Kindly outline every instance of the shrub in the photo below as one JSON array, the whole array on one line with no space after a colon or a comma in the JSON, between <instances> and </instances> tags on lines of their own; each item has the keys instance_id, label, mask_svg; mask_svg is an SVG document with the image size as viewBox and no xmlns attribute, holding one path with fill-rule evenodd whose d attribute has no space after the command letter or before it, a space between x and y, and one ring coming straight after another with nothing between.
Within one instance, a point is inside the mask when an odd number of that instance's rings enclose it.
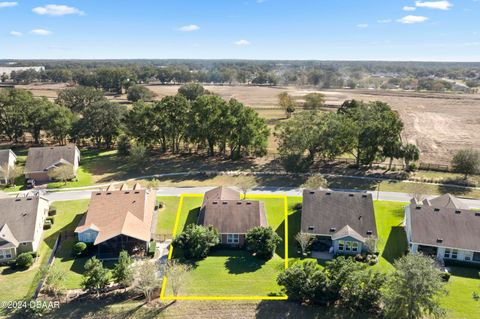
<instances>
[{"instance_id":1,"label":"shrub","mask_svg":"<svg viewBox=\"0 0 480 319\"><path fill-rule=\"evenodd\" d=\"M50 220L46 220L43 227L44 230L48 230L48 229L52 228L52 222Z\"/></svg>"},{"instance_id":2,"label":"shrub","mask_svg":"<svg viewBox=\"0 0 480 319\"><path fill-rule=\"evenodd\" d=\"M174 248L180 248L184 250L186 258L191 258L196 259L205 258L208 254L211 248L219 244L219 233L215 228L211 227L206 227L199 225L191 224L187 226L185 231L180 234L173 240L172 244Z\"/></svg>"},{"instance_id":3,"label":"shrub","mask_svg":"<svg viewBox=\"0 0 480 319\"><path fill-rule=\"evenodd\" d=\"M117 151L119 155L124 156L125 156L129 155L131 146L130 138L126 135L121 135L117 140Z\"/></svg>"},{"instance_id":4,"label":"shrub","mask_svg":"<svg viewBox=\"0 0 480 319\"><path fill-rule=\"evenodd\" d=\"M49 217L48 218L47 216L46 221L50 221L50 222L53 226L55 218L52 216Z\"/></svg>"},{"instance_id":5,"label":"shrub","mask_svg":"<svg viewBox=\"0 0 480 319\"><path fill-rule=\"evenodd\" d=\"M35 258L31 255L33 254L26 252L28 253L21 253L21 254L17 256L16 261L15 263L17 267L22 268L28 269L29 268L33 265L34 259Z\"/></svg>"},{"instance_id":6,"label":"shrub","mask_svg":"<svg viewBox=\"0 0 480 319\"><path fill-rule=\"evenodd\" d=\"M248 232L246 236L245 242L248 250L252 251L257 257L268 259L272 258L277 245L282 241L281 237L273 231L272 227L255 227Z\"/></svg>"},{"instance_id":7,"label":"shrub","mask_svg":"<svg viewBox=\"0 0 480 319\"><path fill-rule=\"evenodd\" d=\"M448 282L451 276L451 274L447 272L443 272L441 275L442 280L446 282Z\"/></svg>"},{"instance_id":8,"label":"shrub","mask_svg":"<svg viewBox=\"0 0 480 319\"><path fill-rule=\"evenodd\" d=\"M48 216L55 216L57 214L57 210L53 208L54 209L50 209L48 213Z\"/></svg>"},{"instance_id":9,"label":"shrub","mask_svg":"<svg viewBox=\"0 0 480 319\"><path fill-rule=\"evenodd\" d=\"M87 247L86 243L82 242L77 242L72 248L74 255L82 255L85 251Z\"/></svg>"}]
</instances>

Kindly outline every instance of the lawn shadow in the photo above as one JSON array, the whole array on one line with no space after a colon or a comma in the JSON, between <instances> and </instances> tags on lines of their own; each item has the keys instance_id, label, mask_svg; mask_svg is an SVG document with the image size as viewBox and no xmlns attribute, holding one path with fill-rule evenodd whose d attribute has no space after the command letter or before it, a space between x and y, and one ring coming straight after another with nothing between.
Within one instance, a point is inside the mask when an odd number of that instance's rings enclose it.
<instances>
[{"instance_id":1,"label":"lawn shadow","mask_svg":"<svg viewBox=\"0 0 480 319\"><path fill-rule=\"evenodd\" d=\"M188 213L184 226L182 231L185 231L188 225L197 223L198 217L200 211L200 207L196 207L196 208L191 209Z\"/></svg>"},{"instance_id":2,"label":"lawn shadow","mask_svg":"<svg viewBox=\"0 0 480 319\"><path fill-rule=\"evenodd\" d=\"M456 196L460 196L463 195L463 196L467 195L472 192L472 189L467 188L459 186L457 187L450 186L442 184L438 186L438 189L441 194L444 194L449 193Z\"/></svg>"},{"instance_id":3,"label":"lawn shadow","mask_svg":"<svg viewBox=\"0 0 480 319\"><path fill-rule=\"evenodd\" d=\"M286 301L268 301L264 300L257 305L255 318L260 319L267 319L271 318L284 319L308 318L317 319L360 319L375 318L375 316L356 312L349 312L340 308L315 306L304 306L298 303Z\"/></svg>"},{"instance_id":4,"label":"lawn shadow","mask_svg":"<svg viewBox=\"0 0 480 319\"><path fill-rule=\"evenodd\" d=\"M381 181L375 180L357 178L337 177L327 177L328 187L332 189L355 190L375 190L380 182Z\"/></svg>"},{"instance_id":5,"label":"lawn shadow","mask_svg":"<svg viewBox=\"0 0 480 319\"><path fill-rule=\"evenodd\" d=\"M233 251L222 250L222 252L229 257L225 263L225 266L230 274L240 274L254 272L261 268L266 262L266 260L259 258L253 256L247 252L242 250L231 250Z\"/></svg>"},{"instance_id":6,"label":"lawn shadow","mask_svg":"<svg viewBox=\"0 0 480 319\"><path fill-rule=\"evenodd\" d=\"M393 264L395 260L399 258L404 255L408 248L407 245L407 240L404 228L405 227L397 226L392 227L388 238L381 256L391 264Z\"/></svg>"},{"instance_id":7,"label":"lawn shadow","mask_svg":"<svg viewBox=\"0 0 480 319\"><path fill-rule=\"evenodd\" d=\"M282 243L276 247L276 254L283 258L293 258L298 257L298 249L295 238L296 234L300 232L301 224L301 205L295 206L293 213L288 215L288 252L289 256L285 256L285 221L282 222L275 231L282 239Z\"/></svg>"},{"instance_id":8,"label":"lawn shadow","mask_svg":"<svg viewBox=\"0 0 480 319\"><path fill-rule=\"evenodd\" d=\"M478 266L463 267L459 266L448 266L449 272L450 272L452 276L454 276L473 279L480 279L480 267Z\"/></svg>"}]
</instances>

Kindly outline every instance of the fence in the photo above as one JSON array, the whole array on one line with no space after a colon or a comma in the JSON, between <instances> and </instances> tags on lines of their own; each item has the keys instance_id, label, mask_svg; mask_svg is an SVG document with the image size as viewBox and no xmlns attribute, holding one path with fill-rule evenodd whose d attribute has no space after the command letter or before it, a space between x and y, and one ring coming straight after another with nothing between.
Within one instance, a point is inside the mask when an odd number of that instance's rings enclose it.
<instances>
[{"instance_id":1,"label":"fence","mask_svg":"<svg viewBox=\"0 0 480 319\"><path fill-rule=\"evenodd\" d=\"M167 240L173 239L173 234L153 234L152 237L153 240L159 242L165 242Z\"/></svg>"},{"instance_id":2,"label":"fence","mask_svg":"<svg viewBox=\"0 0 480 319\"><path fill-rule=\"evenodd\" d=\"M61 242L62 238L61 233L57 238L53 247L52 252L47 262L46 266L49 268L53 262L54 262L57 251ZM33 299L37 299L45 281L46 274L42 274L42 276L35 290L33 297Z\"/></svg>"}]
</instances>

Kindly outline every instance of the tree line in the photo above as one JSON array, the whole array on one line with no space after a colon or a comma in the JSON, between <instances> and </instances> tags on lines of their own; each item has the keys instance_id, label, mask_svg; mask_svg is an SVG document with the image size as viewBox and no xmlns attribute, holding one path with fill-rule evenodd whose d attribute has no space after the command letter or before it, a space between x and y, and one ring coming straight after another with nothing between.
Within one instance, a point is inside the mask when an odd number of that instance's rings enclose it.
<instances>
[{"instance_id":1,"label":"tree line","mask_svg":"<svg viewBox=\"0 0 480 319\"><path fill-rule=\"evenodd\" d=\"M376 161L383 161L388 158L391 165L394 159L404 159L407 166L419 159L419 150L415 145L402 143L401 136L403 124L398 114L392 110L388 104L379 101L366 103L362 101L351 100L343 103L337 112L320 112L316 109L311 110L300 113L288 121L279 124L276 128L275 135L279 143L279 152L281 161L286 169L292 171L306 171L317 160L329 161L345 154L350 154L355 160L357 167L364 166L371 166Z\"/></svg>"},{"instance_id":2,"label":"tree line","mask_svg":"<svg viewBox=\"0 0 480 319\"><path fill-rule=\"evenodd\" d=\"M44 98L36 98L28 91L16 89L0 90L0 133L13 142L19 142L28 132L33 136L35 143L39 143L42 132L62 145L67 140L78 143L90 143L99 148L103 147L111 148L122 134L120 141L128 144L130 140L145 146L149 149L156 149L165 152L179 153L183 151L192 152L206 152L210 155L221 154L235 160L245 155L264 156L267 150L267 140L270 132L264 120L252 109L233 99L227 101L218 96L207 91L199 84L189 84L180 88L178 95L165 97L159 101L149 102L138 100L129 111L125 106L110 101L105 98L102 91L92 87L82 87L68 88L60 92L54 103Z\"/></svg>"}]
</instances>

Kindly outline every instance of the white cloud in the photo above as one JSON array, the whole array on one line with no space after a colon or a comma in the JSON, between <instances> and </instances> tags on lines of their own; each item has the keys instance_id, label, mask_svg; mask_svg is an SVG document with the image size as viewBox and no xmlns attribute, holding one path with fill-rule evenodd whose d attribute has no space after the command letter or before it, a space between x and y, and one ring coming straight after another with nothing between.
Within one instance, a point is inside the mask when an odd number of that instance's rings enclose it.
<instances>
[{"instance_id":1,"label":"white cloud","mask_svg":"<svg viewBox=\"0 0 480 319\"><path fill-rule=\"evenodd\" d=\"M9 34L12 36L19 37L23 35L21 32L15 31L11 31Z\"/></svg>"},{"instance_id":2,"label":"white cloud","mask_svg":"<svg viewBox=\"0 0 480 319\"><path fill-rule=\"evenodd\" d=\"M246 46L251 44L251 42L247 40L243 39L242 39L240 40L239 40L233 43L236 45L241 46Z\"/></svg>"},{"instance_id":3,"label":"white cloud","mask_svg":"<svg viewBox=\"0 0 480 319\"><path fill-rule=\"evenodd\" d=\"M447 1L430 1L424 2L420 1L416 1L415 4L417 7L433 9L444 10L448 10L454 5Z\"/></svg>"},{"instance_id":4,"label":"white cloud","mask_svg":"<svg viewBox=\"0 0 480 319\"><path fill-rule=\"evenodd\" d=\"M357 27L360 28L367 28L368 26L368 24L364 23L360 24L358 24Z\"/></svg>"},{"instance_id":5,"label":"white cloud","mask_svg":"<svg viewBox=\"0 0 480 319\"><path fill-rule=\"evenodd\" d=\"M387 24L385 23L390 23L393 21L390 19L384 19L380 20L377 20L378 23Z\"/></svg>"},{"instance_id":6,"label":"white cloud","mask_svg":"<svg viewBox=\"0 0 480 319\"><path fill-rule=\"evenodd\" d=\"M397 20L399 22L405 24L411 24L422 23L428 20L428 17L422 16L409 15Z\"/></svg>"},{"instance_id":7,"label":"white cloud","mask_svg":"<svg viewBox=\"0 0 480 319\"><path fill-rule=\"evenodd\" d=\"M416 9L416 7L410 6L404 6L403 9L405 11L415 11Z\"/></svg>"},{"instance_id":8,"label":"white cloud","mask_svg":"<svg viewBox=\"0 0 480 319\"><path fill-rule=\"evenodd\" d=\"M47 36L51 34L52 34L52 32L48 30L44 29L34 29L30 31L31 34L43 36Z\"/></svg>"},{"instance_id":9,"label":"white cloud","mask_svg":"<svg viewBox=\"0 0 480 319\"><path fill-rule=\"evenodd\" d=\"M50 4L42 7L37 7L32 10L35 14L43 15L60 16L73 14L78 15L84 15L85 13L77 8L64 5L58 5Z\"/></svg>"},{"instance_id":10,"label":"white cloud","mask_svg":"<svg viewBox=\"0 0 480 319\"><path fill-rule=\"evenodd\" d=\"M0 2L0 8L13 7L18 5L18 2Z\"/></svg>"},{"instance_id":11,"label":"white cloud","mask_svg":"<svg viewBox=\"0 0 480 319\"><path fill-rule=\"evenodd\" d=\"M191 32L199 30L201 28L197 25L193 24L189 25L186 25L179 28L179 31L186 32Z\"/></svg>"}]
</instances>

